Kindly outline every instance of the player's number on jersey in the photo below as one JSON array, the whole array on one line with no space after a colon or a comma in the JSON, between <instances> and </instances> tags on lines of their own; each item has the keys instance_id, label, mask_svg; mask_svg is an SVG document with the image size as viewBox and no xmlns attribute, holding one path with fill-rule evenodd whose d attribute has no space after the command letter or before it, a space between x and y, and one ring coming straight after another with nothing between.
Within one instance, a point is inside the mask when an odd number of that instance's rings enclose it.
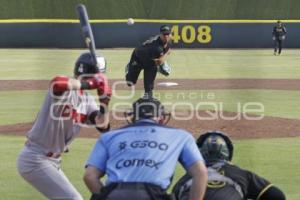
<instances>
[{"instance_id":1,"label":"player's number on jersey","mask_svg":"<svg viewBox=\"0 0 300 200\"><path fill-rule=\"evenodd\" d=\"M196 42L194 41L205 44L211 42L212 38L211 31L211 27L206 25L202 25L195 28L194 26L190 25L186 25L184 26L180 29L178 25L173 25L171 31L173 43L178 43L182 40L183 43L190 44Z\"/></svg>"}]
</instances>

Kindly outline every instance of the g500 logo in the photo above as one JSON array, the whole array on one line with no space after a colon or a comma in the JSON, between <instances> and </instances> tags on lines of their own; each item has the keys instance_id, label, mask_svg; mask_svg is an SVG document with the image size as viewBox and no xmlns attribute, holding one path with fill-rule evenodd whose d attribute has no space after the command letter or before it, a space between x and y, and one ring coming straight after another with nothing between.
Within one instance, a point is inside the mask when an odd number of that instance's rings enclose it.
<instances>
[{"instance_id":1,"label":"g500 logo","mask_svg":"<svg viewBox=\"0 0 300 200\"><path fill-rule=\"evenodd\" d=\"M135 140L137 141L132 141L129 146L134 149L141 148L159 149L159 150L163 151L167 151L169 146L165 143L159 143L155 141L143 140ZM128 146L126 141L124 141L119 143L119 149L122 150L126 149L127 147Z\"/></svg>"},{"instance_id":2,"label":"g500 logo","mask_svg":"<svg viewBox=\"0 0 300 200\"><path fill-rule=\"evenodd\" d=\"M145 148L147 147L152 149L157 148L162 151L166 151L168 149L168 145L165 143L157 143L156 141L152 141L144 140L143 141L137 140L138 141L134 141L129 145L133 148Z\"/></svg>"},{"instance_id":3,"label":"g500 logo","mask_svg":"<svg viewBox=\"0 0 300 200\"><path fill-rule=\"evenodd\" d=\"M197 27L195 27L191 25L185 25L181 27L178 26L180 25L173 25L171 29L172 39L173 43L178 43L182 40L183 44L184 43L190 44L196 42L204 44L211 42L212 38L211 31L212 31L210 26L206 25L201 25Z\"/></svg>"}]
</instances>

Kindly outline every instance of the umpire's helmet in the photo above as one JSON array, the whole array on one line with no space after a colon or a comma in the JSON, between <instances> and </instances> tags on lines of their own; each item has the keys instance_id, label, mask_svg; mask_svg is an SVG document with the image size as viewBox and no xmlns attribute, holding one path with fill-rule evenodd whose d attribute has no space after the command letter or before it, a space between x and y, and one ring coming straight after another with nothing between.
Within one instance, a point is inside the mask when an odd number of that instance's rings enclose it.
<instances>
[{"instance_id":1,"label":"umpire's helmet","mask_svg":"<svg viewBox=\"0 0 300 200\"><path fill-rule=\"evenodd\" d=\"M233 156L233 150L234 148L232 142L228 136L225 133L217 131L210 131L212 132L207 132L199 137L197 140L197 145L208 166L221 161L231 161Z\"/></svg>"},{"instance_id":2,"label":"umpire's helmet","mask_svg":"<svg viewBox=\"0 0 300 200\"><path fill-rule=\"evenodd\" d=\"M156 99L151 97L147 98L143 97L134 102L132 106L132 110L124 113L126 120L130 123L134 122L141 119L151 119L156 117L160 119L159 123L164 124L168 123L170 119L170 113L166 112L164 107L159 100ZM131 118L129 121L129 117Z\"/></svg>"},{"instance_id":3,"label":"umpire's helmet","mask_svg":"<svg viewBox=\"0 0 300 200\"><path fill-rule=\"evenodd\" d=\"M104 73L106 69L106 61L104 57L100 56L98 56L96 57L97 61L97 66L94 62L90 53L87 52L80 55L75 64L74 72L74 76L77 77L84 74L93 74L100 73L98 72Z\"/></svg>"}]
</instances>

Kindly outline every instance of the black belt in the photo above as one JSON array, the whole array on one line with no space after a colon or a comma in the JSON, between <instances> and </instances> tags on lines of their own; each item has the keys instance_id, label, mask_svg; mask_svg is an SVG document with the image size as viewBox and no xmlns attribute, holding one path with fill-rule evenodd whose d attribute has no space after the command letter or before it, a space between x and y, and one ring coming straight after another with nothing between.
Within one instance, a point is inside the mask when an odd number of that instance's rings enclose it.
<instances>
[{"instance_id":1,"label":"black belt","mask_svg":"<svg viewBox=\"0 0 300 200\"><path fill-rule=\"evenodd\" d=\"M160 186L153 184L149 183L133 182L124 182L120 183L111 183L116 185L115 188L126 189L146 189L148 187L157 188L155 189L163 190Z\"/></svg>"},{"instance_id":2,"label":"black belt","mask_svg":"<svg viewBox=\"0 0 300 200\"><path fill-rule=\"evenodd\" d=\"M101 188L101 191L99 197L94 199L101 200L106 199L106 198L112 191L117 190L127 190L125 189L134 190L143 190L147 192L149 196L152 200L171 200L172 198L170 194L169 196L164 188L163 190L160 186L153 184L149 183L131 182L128 182L124 183L112 183L106 186Z\"/></svg>"}]
</instances>

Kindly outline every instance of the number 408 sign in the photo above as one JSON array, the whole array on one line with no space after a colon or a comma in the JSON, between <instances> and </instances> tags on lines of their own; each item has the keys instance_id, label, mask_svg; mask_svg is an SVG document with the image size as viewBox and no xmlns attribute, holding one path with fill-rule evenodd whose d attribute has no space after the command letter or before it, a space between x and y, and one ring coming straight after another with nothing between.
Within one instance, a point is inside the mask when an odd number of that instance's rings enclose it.
<instances>
[{"instance_id":1,"label":"number 408 sign","mask_svg":"<svg viewBox=\"0 0 300 200\"><path fill-rule=\"evenodd\" d=\"M211 27L206 25L195 26L189 25L185 25L181 27L177 26L179 25L173 25L171 29L172 39L173 43L177 43L182 42L188 44L190 44L196 42L204 44L211 42L212 38L211 31Z\"/></svg>"}]
</instances>

